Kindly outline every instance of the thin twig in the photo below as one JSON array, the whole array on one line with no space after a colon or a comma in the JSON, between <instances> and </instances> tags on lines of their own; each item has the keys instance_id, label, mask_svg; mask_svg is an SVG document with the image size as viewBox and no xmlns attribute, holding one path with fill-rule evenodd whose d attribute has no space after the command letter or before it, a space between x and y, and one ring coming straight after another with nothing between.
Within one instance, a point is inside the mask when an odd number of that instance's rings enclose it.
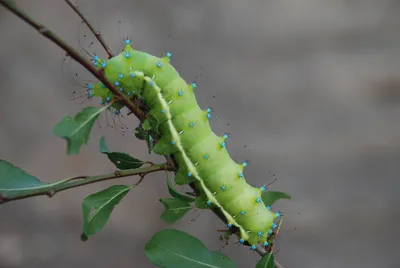
<instances>
[{"instance_id":1,"label":"thin twig","mask_svg":"<svg viewBox=\"0 0 400 268\"><path fill-rule=\"evenodd\" d=\"M113 57L114 57L110 47L106 44L101 35L99 31L95 30L91 23L88 20L79 10L77 5L76 7L70 0L65 0L65 1L74 11L83 21L91 31L103 47L107 53L109 58L109 59Z\"/></svg>"},{"instance_id":2,"label":"thin twig","mask_svg":"<svg viewBox=\"0 0 400 268\"><path fill-rule=\"evenodd\" d=\"M143 179L146 174L168 169L168 164L159 164L147 167L143 167L135 169L121 170L116 171L112 173L102 175L94 176L82 176L65 179L54 183L41 185L41 186L22 189L8 190L0 189L0 204L1 204L15 200L24 199L36 196L45 195L52 197L57 193L65 190L85 185L113 179L137 175L140 175L141 179L134 185L138 185Z\"/></svg>"},{"instance_id":3,"label":"thin twig","mask_svg":"<svg viewBox=\"0 0 400 268\"><path fill-rule=\"evenodd\" d=\"M22 10L17 7L12 1L8 0L0 0L0 4L30 25L39 31L39 33L52 41L61 48L68 53L68 55L78 62L85 68L90 72L104 84L117 98L122 100L129 110L131 110L139 120L143 121L146 117L146 114L133 104L128 97L120 92L104 75L104 70L95 68L91 62L87 60L81 55L72 47L60 38L54 33L43 25L37 22L28 15Z\"/></svg>"}]
</instances>

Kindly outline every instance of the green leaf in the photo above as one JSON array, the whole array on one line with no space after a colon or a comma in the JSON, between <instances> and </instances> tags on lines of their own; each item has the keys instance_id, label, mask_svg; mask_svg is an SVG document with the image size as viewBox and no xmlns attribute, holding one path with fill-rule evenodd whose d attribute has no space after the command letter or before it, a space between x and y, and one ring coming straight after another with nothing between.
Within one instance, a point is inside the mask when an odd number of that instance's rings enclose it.
<instances>
[{"instance_id":1,"label":"green leaf","mask_svg":"<svg viewBox=\"0 0 400 268\"><path fill-rule=\"evenodd\" d=\"M257 263L256 268L273 268L275 267L274 260L274 255L272 252L263 256L263 258Z\"/></svg>"},{"instance_id":2,"label":"green leaf","mask_svg":"<svg viewBox=\"0 0 400 268\"><path fill-rule=\"evenodd\" d=\"M10 193L17 194L21 191L26 191L30 189L40 188L48 184L43 183L38 179L36 177L32 176L21 169L8 162L4 160L0 160L0 195L4 198L10 197Z\"/></svg>"},{"instance_id":3,"label":"green leaf","mask_svg":"<svg viewBox=\"0 0 400 268\"><path fill-rule=\"evenodd\" d=\"M136 127L135 130L135 134L136 138L140 139L141 140L145 140L146 138L146 136L147 132L140 126L138 127Z\"/></svg>"},{"instance_id":4,"label":"green leaf","mask_svg":"<svg viewBox=\"0 0 400 268\"><path fill-rule=\"evenodd\" d=\"M237 267L234 261L233 261L228 257L221 253L216 251L212 251L214 252L210 252L212 256L214 263L214 264L218 265L218 267L230 268Z\"/></svg>"},{"instance_id":5,"label":"green leaf","mask_svg":"<svg viewBox=\"0 0 400 268\"><path fill-rule=\"evenodd\" d=\"M105 142L105 138L103 135L100 140L100 152L103 153L109 153L110 151L107 146Z\"/></svg>"},{"instance_id":6,"label":"green leaf","mask_svg":"<svg viewBox=\"0 0 400 268\"><path fill-rule=\"evenodd\" d=\"M187 267L194 268L232 268L236 266L228 266L221 262L221 257L209 251L200 240L184 232L178 230L166 229L168 230L163 230L155 234L151 240L145 245L145 253L147 257L152 263L158 267L167 268Z\"/></svg>"},{"instance_id":7,"label":"green leaf","mask_svg":"<svg viewBox=\"0 0 400 268\"><path fill-rule=\"evenodd\" d=\"M93 235L100 231L104 227L108 220L114 208L130 190L133 187L124 185L114 185L105 190L96 193L89 196L84 199L82 206L83 218L84 222L83 227L83 232L80 238L84 241L88 239L88 237Z\"/></svg>"},{"instance_id":8,"label":"green leaf","mask_svg":"<svg viewBox=\"0 0 400 268\"><path fill-rule=\"evenodd\" d=\"M140 160L132 157L125 153L113 152L111 153L106 153L110 161L114 163L114 164L117 168L122 170L131 169L135 169L140 167L143 165L143 161Z\"/></svg>"},{"instance_id":9,"label":"green leaf","mask_svg":"<svg viewBox=\"0 0 400 268\"><path fill-rule=\"evenodd\" d=\"M174 186L170 180L168 174L167 175L167 182L169 193L174 197L188 203L194 202L196 199L197 198L190 197L183 194L177 191L174 187Z\"/></svg>"},{"instance_id":10,"label":"green leaf","mask_svg":"<svg viewBox=\"0 0 400 268\"><path fill-rule=\"evenodd\" d=\"M53 129L53 134L66 140L67 142L67 154L70 155L79 154L81 146L87 144L91 130L95 122L99 116L101 112L108 108L108 106L103 107L87 107L73 117L68 116L63 118Z\"/></svg>"},{"instance_id":11,"label":"green leaf","mask_svg":"<svg viewBox=\"0 0 400 268\"><path fill-rule=\"evenodd\" d=\"M181 219L186 213L192 209L192 208L189 203L186 202L182 200L174 198L164 198L160 199L160 201L164 205L166 210L162 213L161 217L165 222L169 223L173 223Z\"/></svg>"},{"instance_id":12,"label":"green leaf","mask_svg":"<svg viewBox=\"0 0 400 268\"><path fill-rule=\"evenodd\" d=\"M291 196L283 192L271 191L264 191L261 196L265 206L270 206L278 200L281 199L291 199Z\"/></svg>"},{"instance_id":13,"label":"green leaf","mask_svg":"<svg viewBox=\"0 0 400 268\"><path fill-rule=\"evenodd\" d=\"M143 130L148 131L158 132L158 127L159 125L156 119L153 115L149 114L148 116L143 122L142 126Z\"/></svg>"},{"instance_id":14,"label":"green leaf","mask_svg":"<svg viewBox=\"0 0 400 268\"><path fill-rule=\"evenodd\" d=\"M210 207L207 205L207 201L206 197L205 197L201 195L202 196L197 197L195 201L195 206L198 208L203 209L207 209Z\"/></svg>"},{"instance_id":15,"label":"green leaf","mask_svg":"<svg viewBox=\"0 0 400 268\"><path fill-rule=\"evenodd\" d=\"M103 135L100 140L100 152L107 155L108 159L119 169L123 170L130 169L135 169L141 167L144 163L140 160L132 157L128 154L119 152L110 152L105 142L105 139Z\"/></svg>"}]
</instances>

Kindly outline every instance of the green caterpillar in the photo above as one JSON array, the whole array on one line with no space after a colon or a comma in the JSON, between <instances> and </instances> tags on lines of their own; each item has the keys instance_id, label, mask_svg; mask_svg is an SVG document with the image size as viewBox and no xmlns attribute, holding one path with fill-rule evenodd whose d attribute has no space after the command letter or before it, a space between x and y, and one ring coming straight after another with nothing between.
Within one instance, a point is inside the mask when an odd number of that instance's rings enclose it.
<instances>
[{"instance_id":1,"label":"green caterpillar","mask_svg":"<svg viewBox=\"0 0 400 268\"><path fill-rule=\"evenodd\" d=\"M238 164L231 159L226 149L226 142L228 135L220 137L214 134L210 127L211 109L202 110L198 105L194 93L195 83L187 84L170 63L171 53L167 52L162 59L133 49L130 44L130 40L125 40L125 48L120 54L108 60L101 60L96 55L93 59L94 65L103 69L106 77L124 94L141 99L149 109L149 116L157 125L161 138L153 148L154 153L161 155L172 155L178 164L179 170L175 177L175 182L180 185L194 183L200 192L199 200L204 200L204 206L217 206L226 218L229 227L235 226L240 231L240 243L250 245L253 250L259 242L268 247L268 241L277 225L274 221L281 214L271 212L269 207L265 206L261 198L261 193L266 190L264 186L256 188L246 183L243 171L247 163ZM88 97L102 97L101 105L111 101L114 96L101 82L88 85ZM112 106L118 114L123 106L116 101Z\"/></svg>"}]
</instances>

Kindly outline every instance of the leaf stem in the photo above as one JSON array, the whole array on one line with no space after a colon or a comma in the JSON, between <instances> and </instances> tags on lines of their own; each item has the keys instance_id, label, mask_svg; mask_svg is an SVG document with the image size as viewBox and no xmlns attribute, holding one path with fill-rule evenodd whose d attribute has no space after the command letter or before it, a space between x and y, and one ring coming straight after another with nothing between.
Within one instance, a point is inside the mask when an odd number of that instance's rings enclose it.
<instances>
[{"instance_id":1,"label":"leaf stem","mask_svg":"<svg viewBox=\"0 0 400 268\"><path fill-rule=\"evenodd\" d=\"M136 186L142 182L145 175L151 173L168 169L168 164L156 164L148 167L143 167L135 169L122 170L118 170L114 172L106 174L94 176L82 176L69 178L52 183L35 187L23 189L7 190L2 193L0 191L0 205L14 200L24 199L36 196L45 195L52 197L57 193L65 190L85 185L113 179L137 175L141 177L139 181L133 185Z\"/></svg>"},{"instance_id":2,"label":"leaf stem","mask_svg":"<svg viewBox=\"0 0 400 268\"><path fill-rule=\"evenodd\" d=\"M65 1L74 11L82 20L87 26L91 31L103 47L108 55L109 59L113 57L114 57L110 47L106 44L99 31L97 31L84 15L79 11L78 6L74 5L70 0L65 0Z\"/></svg>"}]
</instances>

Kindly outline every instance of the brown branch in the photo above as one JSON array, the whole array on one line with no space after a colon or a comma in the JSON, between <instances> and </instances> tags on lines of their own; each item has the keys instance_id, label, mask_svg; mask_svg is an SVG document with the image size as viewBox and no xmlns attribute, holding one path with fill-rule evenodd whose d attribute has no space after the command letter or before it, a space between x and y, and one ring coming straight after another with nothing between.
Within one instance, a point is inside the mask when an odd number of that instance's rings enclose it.
<instances>
[{"instance_id":1,"label":"brown branch","mask_svg":"<svg viewBox=\"0 0 400 268\"><path fill-rule=\"evenodd\" d=\"M36 196L46 195L49 197L53 197L57 193L69 189L74 188L85 185L113 179L131 176L138 175L140 176L140 180L134 184L136 186L142 182L145 175L151 173L168 169L168 164L156 164L148 167L143 167L135 169L120 170L107 174L95 176L82 176L70 178L53 183L41 185L41 186L23 189L8 190L4 191L0 190L0 204L16 200L29 198Z\"/></svg>"},{"instance_id":2,"label":"brown branch","mask_svg":"<svg viewBox=\"0 0 400 268\"><path fill-rule=\"evenodd\" d=\"M65 1L74 11L82 20L87 26L89 28L96 38L98 40L105 50L107 52L109 59L113 57L114 57L110 47L106 44L101 35L99 31L95 30L93 26L92 25L83 14L79 11L78 6L76 6L69 0L65 0Z\"/></svg>"},{"instance_id":3,"label":"brown branch","mask_svg":"<svg viewBox=\"0 0 400 268\"><path fill-rule=\"evenodd\" d=\"M72 47L65 42L49 29L43 25L37 22L23 11L16 6L12 1L8 0L0 0L0 4L37 30L41 34L52 41L61 48L68 53L68 55L78 62L85 68L90 72L104 84L117 98L122 100L129 110L131 110L139 120L143 121L146 117L146 114L130 101L129 97L121 93L104 75L104 69L97 69L91 62L87 60L81 55Z\"/></svg>"}]
</instances>

